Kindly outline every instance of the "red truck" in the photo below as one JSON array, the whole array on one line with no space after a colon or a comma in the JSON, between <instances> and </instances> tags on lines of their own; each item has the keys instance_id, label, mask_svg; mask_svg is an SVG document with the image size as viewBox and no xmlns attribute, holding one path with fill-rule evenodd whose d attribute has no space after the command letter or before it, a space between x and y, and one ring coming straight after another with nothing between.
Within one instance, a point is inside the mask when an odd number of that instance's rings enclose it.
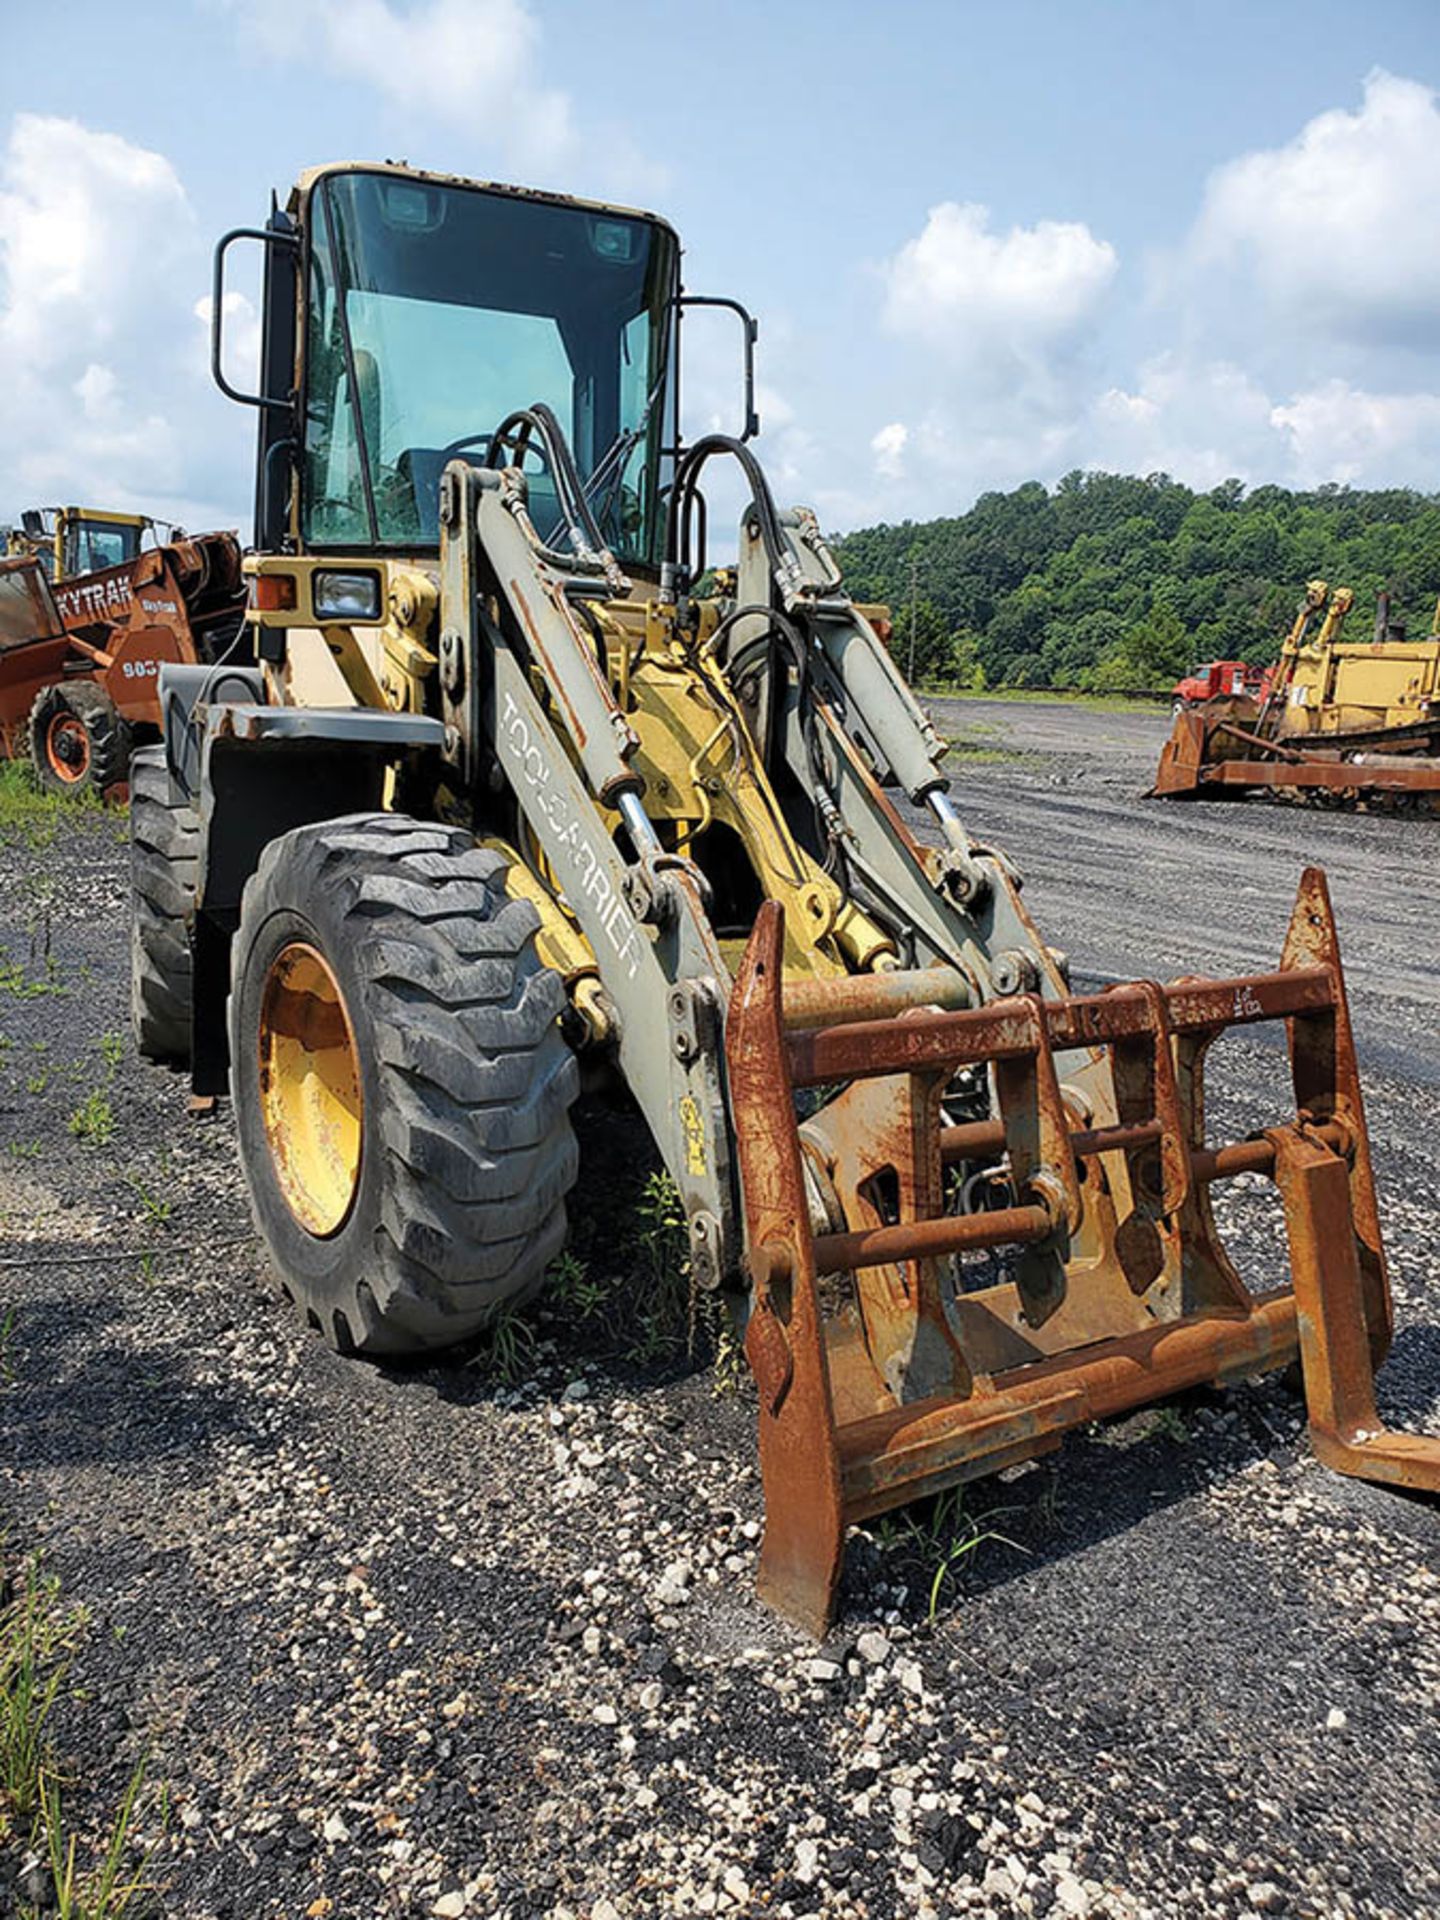
<instances>
[{"instance_id":1,"label":"red truck","mask_svg":"<svg viewBox=\"0 0 1440 1920\"><path fill-rule=\"evenodd\" d=\"M1258 701L1263 699L1271 670L1236 660L1210 662L1195 666L1173 687L1174 711L1180 712L1217 698L1247 696Z\"/></svg>"}]
</instances>

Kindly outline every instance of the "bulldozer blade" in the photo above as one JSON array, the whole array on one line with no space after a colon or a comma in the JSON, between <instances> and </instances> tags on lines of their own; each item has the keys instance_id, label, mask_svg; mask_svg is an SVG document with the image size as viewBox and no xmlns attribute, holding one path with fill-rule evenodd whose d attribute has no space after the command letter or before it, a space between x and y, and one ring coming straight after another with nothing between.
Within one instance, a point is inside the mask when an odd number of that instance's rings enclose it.
<instances>
[{"instance_id":1,"label":"bulldozer blade","mask_svg":"<svg viewBox=\"0 0 1440 1920\"><path fill-rule=\"evenodd\" d=\"M808 1632L822 1635L833 1616L848 1525L1049 1451L1073 1428L1206 1383L1227 1383L1301 1358L1317 1456L1349 1473L1435 1490L1440 1442L1385 1432L1374 1410L1374 1373L1391 1339L1390 1297L1338 944L1323 873L1303 874L1279 970L1237 978L1128 983L1099 994L945 1007L931 975L857 976L785 990L783 908L762 906L733 990L725 1041L753 1291L745 1346L757 1383L766 1522L759 1572L760 1596ZM1261 1136L1211 1147L1203 1135L1203 1057L1226 1028L1276 1019L1289 1030L1293 1113ZM1245 1172L1274 1178L1286 1209L1292 1285L1251 1291L1225 1255L1209 1206L1210 1185ZM994 1090L992 1116L952 1124L944 1102L962 1067ZM1088 1112L1057 1064L1072 1055L1109 1068L1110 1099ZM975 1172L1002 1203L965 1210ZM819 1110L801 1118L796 1095L823 1088Z\"/></svg>"},{"instance_id":2,"label":"bulldozer blade","mask_svg":"<svg viewBox=\"0 0 1440 1920\"><path fill-rule=\"evenodd\" d=\"M1206 770L1207 724L1201 711L1182 711L1174 716L1171 734L1164 743L1154 784L1146 797L1193 798L1200 792Z\"/></svg>"},{"instance_id":3,"label":"bulldozer blade","mask_svg":"<svg viewBox=\"0 0 1440 1920\"><path fill-rule=\"evenodd\" d=\"M1285 741L1261 735L1238 723L1227 713L1202 708L1178 713L1162 750L1155 780L1146 797L1170 799L1240 797L1249 791L1291 794L1357 806L1370 804L1440 808L1440 759L1404 753L1373 753L1350 758L1322 734L1309 745L1302 737Z\"/></svg>"}]
</instances>

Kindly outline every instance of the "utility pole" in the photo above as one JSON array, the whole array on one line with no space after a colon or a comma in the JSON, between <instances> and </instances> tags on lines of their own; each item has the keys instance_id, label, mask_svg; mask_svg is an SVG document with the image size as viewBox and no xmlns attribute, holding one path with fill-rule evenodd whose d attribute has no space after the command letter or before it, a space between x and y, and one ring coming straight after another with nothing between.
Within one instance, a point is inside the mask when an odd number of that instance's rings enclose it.
<instances>
[{"instance_id":1,"label":"utility pole","mask_svg":"<svg viewBox=\"0 0 1440 1920\"><path fill-rule=\"evenodd\" d=\"M909 649L907 682L913 686L915 671L918 563L918 556L913 550L910 562L909 624Z\"/></svg>"}]
</instances>

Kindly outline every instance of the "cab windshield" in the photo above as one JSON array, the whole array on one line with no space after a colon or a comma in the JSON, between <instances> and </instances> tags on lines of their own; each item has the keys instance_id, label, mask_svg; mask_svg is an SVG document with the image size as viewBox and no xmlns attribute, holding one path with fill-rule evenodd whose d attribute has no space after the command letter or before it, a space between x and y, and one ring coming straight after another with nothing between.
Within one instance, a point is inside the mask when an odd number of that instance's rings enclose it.
<instances>
[{"instance_id":1,"label":"cab windshield","mask_svg":"<svg viewBox=\"0 0 1440 1920\"><path fill-rule=\"evenodd\" d=\"M65 566L68 574L82 574L127 564L136 558L140 550L141 528L137 526L81 518L70 522L66 530Z\"/></svg>"},{"instance_id":2,"label":"cab windshield","mask_svg":"<svg viewBox=\"0 0 1440 1920\"><path fill-rule=\"evenodd\" d=\"M373 173L324 176L312 198L306 366L303 533L307 546L421 549L437 545L439 477L452 457L489 465L490 437L512 411L545 401L564 424L602 532L621 560L652 564L657 549L662 452L667 430L666 366L677 265L673 236L648 221L491 191ZM552 480L533 453L527 463L532 519L547 541L560 518Z\"/></svg>"}]
</instances>

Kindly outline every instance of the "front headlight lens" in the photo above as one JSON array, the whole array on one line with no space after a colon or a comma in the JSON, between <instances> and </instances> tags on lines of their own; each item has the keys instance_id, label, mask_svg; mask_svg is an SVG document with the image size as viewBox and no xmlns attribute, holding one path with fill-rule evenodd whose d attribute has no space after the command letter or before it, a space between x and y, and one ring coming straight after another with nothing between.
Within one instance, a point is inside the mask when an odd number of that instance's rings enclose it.
<instances>
[{"instance_id":1,"label":"front headlight lens","mask_svg":"<svg viewBox=\"0 0 1440 1920\"><path fill-rule=\"evenodd\" d=\"M379 621L381 614L381 587L379 573L370 571L317 570L312 577L312 604L316 621L342 623Z\"/></svg>"}]
</instances>

